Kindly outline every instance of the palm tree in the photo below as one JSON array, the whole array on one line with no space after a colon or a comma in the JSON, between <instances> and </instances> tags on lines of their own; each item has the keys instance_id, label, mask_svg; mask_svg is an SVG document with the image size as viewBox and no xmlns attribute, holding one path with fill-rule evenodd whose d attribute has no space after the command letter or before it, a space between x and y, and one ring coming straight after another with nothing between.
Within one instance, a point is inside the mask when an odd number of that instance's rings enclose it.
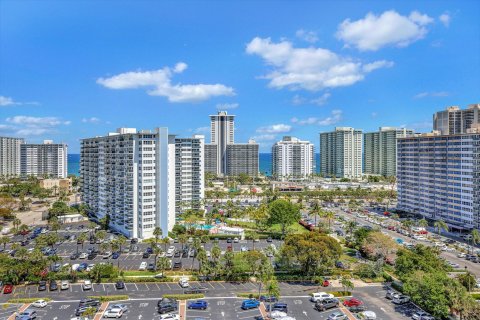
<instances>
[{"instance_id":1,"label":"palm tree","mask_svg":"<svg viewBox=\"0 0 480 320\"><path fill-rule=\"evenodd\" d=\"M193 241L193 242L192 246L195 251L195 252L192 259L192 269L193 271L194 262L196 255L201 247L201 242L199 238L197 237L195 237Z\"/></svg>"},{"instance_id":2,"label":"palm tree","mask_svg":"<svg viewBox=\"0 0 480 320\"><path fill-rule=\"evenodd\" d=\"M103 253L104 253L109 249L110 245L108 242L103 242L98 246L100 247L100 251Z\"/></svg>"},{"instance_id":3,"label":"palm tree","mask_svg":"<svg viewBox=\"0 0 480 320\"><path fill-rule=\"evenodd\" d=\"M353 220L349 220L346 224L346 230L349 235L352 236L357 226L357 222Z\"/></svg>"},{"instance_id":4,"label":"palm tree","mask_svg":"<svg viewBox=\"0 0 480 320\"><path fill-rule=\"evenodd\" d=\"M171 267L171 264L170 259L169 259L166 257L159 257L161 258L156 261L156 269L161 271L162 275L163 274L165 269L167 269Z\"/></svg>"},{"instance_id":5,"label":"palm tree","mask_svg":"<svg viewBox=\"0 0 480 320\"><path fill-rule=\"evenodd\" d=\"M17 218L14 218L12 222L13 226L15 231L17 231L17 229L20 225L21 224L21 220Z\"/></svg>"},{"instance_id":6,"label":"palm tree","mask_svg":"<svg viewBox=\"0 0 480 320\"><path fill-rule=\"evenodd\" d=\"M329 228L330 231L331 229L331 224L335 217L335 214L333 212L329 211L325 212L323 216L327 221Z\"/></svg>"},{"instance_id":7,"label":"palm tree","mask_svg":"<svg viewBox=\"0 0 480 320\"><path fill-rule=\"evenodd\" d=\"M119 247L119 251L122 251L122 246L126 244L127 240L127 238L125 236L121 235L117 238L117 240Z\"/></svg>"},{"instance_id":8,"label":"palm tree","mask_svg":"<svg viewBox=\"0 0 480 320\"><path fill-rule=\"evenodd\" d=\"M10 239L10 238L6 236L2 236L1 238L0 236L0 245L4 245L3 246L4 251L6 249L6 245L9 243Z\"/></svg>"},{"instance_id":9,"label":"palm tree","mask_svg":"<svg viewBox=\"0 0 480 320\"><path fill-rule=\"evenodd\" d=\"M444 220L440 219L434 223L434 228L438 231L436 232L440 235L442 230L448 231L449 229L448 225L446 224Z\"/></svg>"},{"instance_id":10,"label":"palm tree","mask_svg":"<svg viewBox=\"0 0 480 320\"><path fill-rule=\"evenodd\" d=\"M84 242L87 241L87 234L83 232L78 236L77 247L77 254L78 252L78 242L80 242L82 247L82 252L84 248Z\"/></svg>"},{"instance_id":11,"label":"palm tree","mask_svg":"<svg viewBox=\"0 0 480 320\"><path fill-rule=\"evenodd\" d=\"M247 233L247 237L251 239L252 241L253 250L255 250L255 243L259 238L258 234L254 231L250 231Z\"/></svg>"},{"instance_id":12,"label":"palm tree","mask_svg":"<svg viewBox=\"0 0 480 320\"><path fill-rule=\"evenodd\" d=\"M347 291L352 290L354 288L354 284L353 283L350 279L346 277L342 277L340 280L340 283L342 286L344 293Z\"/></svg>"},{"instance_id":13,"label":"palm tree","mask_svg":"<svg viewBox=\"0 0 480 320\"><path fill-rule=\"evenodd\" d=\"M423 219L417 220L417 226L425 228L428 226L428 221L426 219L422 218Z\"/></svg>"},{"instance_id":14,"label":"palm tree","mask_svg":"<svg viewBox=\"0 0 480 320\"><path fill-rule=\"evenodd\" d=\"M179 242L182 246L182 251L183 251L185 243L189 240L188 239L187 235L183 234L181 234L180 236L179 234L178 240Z\"/></svg>"},{"instance_id":15,"label":"palm tree","mask_svg":"<svg viewBox=\"0 0 480 320\"><path fill-rule=\"evenodd\" d=\"M409 233L411 233L411 229L414 224L414 222L410 219L409 219L402 221L402 223L403 227L409 231Z\"/></svg>"},{"instance_id":16,"label":"palm tree","mask_svg":"<svg viewBox=\"0 0 480 320\"><path fill-rule=\"evenodd\" d=\"M277 299L279 298L280 294L280 289L278 283L276 279L271 279L267 281L266 282L265 287L269 297L273 296ZM271 307L271 303L272 299L269 299L270 303L269 301L270 318L271 316L271 312L272 308Z\"/></svg>"},{"instance_id":17,"label":"palm tree","mask_svg":"<svg viewBox=\"0 0 480 320\"><path fill-rule=\"evenodd\" d=\"M167 245L170 244L170 239L167 237L163 238L160 241L160 243L164 245L164 251L167 251Z\"/></svg>"},{"instance_id":18,"label":"palm tree","mask_svg":"<svg viewBox=\"0 0 480 320\"><path fill-rule=\"evenodd\" d=\"M471 232L471 239L472 253L473 255L473 246L480 242L480 233L477 229L473 229Z\"/></svg>"},{"instance_id":19,"label":"palm tree","mask_svg":"<svg viewBox=\"0 0 480 320\"><path fill-rule=\"evenodd\" d=\"M309 210L309 215L312 216L313 214L314 218L314 222L316 228L317 225L317 215L320 215L321 209L321 208L320 204L318 200L315 200L315 201L310 211Z\"/></svg>"},{"instance_id":20,"label":"palm tree","mask_svg":"<svg viewBox=\"0 0 480 320\"><path fill-rule=\"evenodd\" d=\"M155 244L157 244L159 239L162 235L162 233L163 233L161 228L157 226L156 228L155 226L153 233L155 240Z\"/></svg>"},{"instance_id":21,"label":"palm tree","mask_svg":"<svg viewBox=\"0 0 480 320\"><path fill-rule=\"evenodd\" d=\"M157 262L158 262L157 260L159 255L161 255L163 251L162 250L158 245L154 245L156 246L153 246L152 250L154 255L155 266L157 266Z\"/></svg>"}]
</instances>

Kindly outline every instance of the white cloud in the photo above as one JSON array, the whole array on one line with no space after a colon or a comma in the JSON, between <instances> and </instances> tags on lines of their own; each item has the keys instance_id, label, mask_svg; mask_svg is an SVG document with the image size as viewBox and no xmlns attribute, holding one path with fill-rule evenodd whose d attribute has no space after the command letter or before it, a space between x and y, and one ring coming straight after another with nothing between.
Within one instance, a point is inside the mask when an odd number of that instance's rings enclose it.
<instances>
[{"instance_id":1,"label":"white cloud","mask_svg":"<svg viewBox=\"0 0 480 320\"><path fill-rule=\"evenodd\" d=\"M2 96L0 96L0 106L4 106L19 105L39 105L39 103L37 102L20 102L14 101L14 99L10 97Z\"/></svg>"},{"instance_id":2,"label":"white cloud","mask_svg":"<svg viewBox=\"0 0 480 320\"><path fill-rule=\"evenodd\" d=\"M429 97L446 97L450 95L450 93L445 91L440 91L438 92L423 92L419 93L414 96L415 99L419 99Z\"/></svg>"},{"instance_id":3,"label":"white cloud","mask_svg":"<svg viewBox=\"0 0 480 320\"><path fill-rule=\"evenodd\" d=\"M274 134L263 134L261 135L253 136L249 139L252 139L256 141L256 142L271 141L275 139L276 137L276 135Z\"/></svg>"},{"instance_id":4,"label":"white cloud","mask_svg":"<svg viewBox=\"0 0 480 320\"><path fill-rule=\"evenodd\" d=\"M413 11L409 16L403 16L393 10L383 12L380 16L370 12L362 19L355 21L348 19L344 20L339 26L336 35L337 37L345 42L346 46L353 46L362 51L374 51L386 46L391 46L404 47L420 39L424 38L428 32L427 25L435 21L426 14L422 14L417 11Z\"/></svg>"},{"instance_id":5,"label":"white cloud","mask_svg":"<svg viewBox=\"0 0 480 320\"><path fill-rule=\"evenodd\" d=\"M300 105L304 103L305 103L306 99L298 95L295 95L292 99L292 104L295 105Z\"/></svg>"},{"instance_id":6,"label":"white cloud","mask_svg":"<svg viewBox=\"0 0 480 320\"><path fill-rule=\"evenodd\" d=\"M237 103L220 103L222 104L217 104L216 107L219 110L228 110L235 109L239 107L239 104Z\"/></svg>"},{"instance_id":7,"label":"white cloud","mask_svg":"<svg viewBox=\"0 0 480 320\"><path fill-rule=\"evenodd\" d=\"M209 133L211 128L207 126L203 127L200 127L193 130L196 133Z\"/></svg>"},{"instance_id":8,"label":"white cloud","mask_svg":"<svg viewBox=\"0 0 480 320\"><path fill-rule=\"evenodd\" d=\"M174 74L182 73L187 67L187 63L179 62L173 68L165 67L159 70L147 71L135 71L123 73L107 78L101 78L97 79L97 83L111 89L134 89L144 87L149 87L154 88L147 91L148 94L154 96L162 96L167 98L171 102L179 103L184 102L197 102L206 100L216 96L231 96L235 94L234 89L221 84L172 84L171 79Z\"/></svg>"},{"instance_id":9,"label":"white cloud","mask_svg":"<svg viewBox=\"0 0 480 320\"><path fill-rule=\"evenodd\" d=\"M291 119L291 122L300 125L312 125L327 126L335 124L341 121L343 112L340 110L332 110L331 115L327 117L324 118L310 117L302 120L295 117Z\"/></svg>"},{"instance_id":10,"label":"white cloud","mask_svg":"<svg viewBox=\"0 0 480 320\"><path fill-rule=\"evenodd\" d=\"M399 127L404 128L412 129L416 131L423 131L428 130L426 131L431 131L433 127L431 120L425 120L425 121L407 124L404 124Z\"/></svg>"},{"instance_id":11,"label":"white cloud","mask_svg":"<svg viewBox=\"0 0 480 320\"><path fill-rule=\"evenodd\" d=\"M302 29L296 31L296 37L297 37L305 41L310 43L314 43L318 41L318 37L315 31L309 31Z\"/></svg>"},{"instance_id":12,"label":"white cloud","mask_svg":"<svg viewBox=\"0 0 480 320\"><path fill-rule=\"evenodd\" d=\"M330 93L326 92L321 96L317 98L311 100L311 102L317 105L321 106L327 103L327 102L331 95Z\"/></svg>"},{"instance_id":13,"label":"white cloud","mask_svg":"<svg viewBox=\"0 0 480 320\"><path fill-rule=\"evenodd\" d=\"M371 115L372 118L376 118L378 115L378 113L376 112L372 112Z\"/></svg>"},{"instance_id":14,"label":"white cloud","mask_svg":"<svg viewBox=\"0 0 480 320\"><path fill-rule=\"evenodd\" d=\"M285 133L290 132L292 128L290 125L282 124L276 124L272 125L258 128L256 131L256 132L261 133L267 133L271 134L276 133Z\"/></svg>"},{"instance_id":15,"label":"white cloud","mask_svg":"<svg viewBox=\"0 0 480 320\"><path fill-rule=\"evenodd\" d=\"M84 123L92 123L96 124L100 122L100 119L96 117L92 117L90 118L83 118L81 121Z\"/></svg>"},{"instance_id":16,"label":"white cloud","mask_svg":"<svg viewBox=\"0 0 480 320\"><path fill-rule=\"evenodd\" d=\"M445 13L439 16L440 23L441 22L445 27L449 27L451 20L451 16L447 13Z\"/></svg>"},{"instance_id":17,"label":"white cloud","mask_svg":"<svg viewBox=\"0 0 480 320\"><path fill-rule=\"evenodd\" d=\"M14 134L18 136L27 136L40 135L48 133L52 133L56 132L56 128L60 126L69 125L72 121L66 121L56 117L43 117L21 116L15 116L13 117L9 117L4 120L9 124L0 124L0 130L9 132Z\"/></svg>"},{"instance_id":18,"label":"white cloud","mask_svg":"<svg viewBox=\"0 0 480 320\"><path fill-rule=\"evenodd\" d=\"M320 106L325 105L328 101L331 96L332 95L328 92L327 92L316 98L310 99L308 99L299 95L295 95L292 99L292 104L298 106L298 105L309 104L314 104Z\"/></svg>"},{"instance_id":19,"label":"white cloud","mask_svg":"<svg viewBox=\"0 0 480 320\"><path fill-rule=\"evenodd\" d=\"M294 90L304 89L311 91L317 91L322 89L353 85L355 83L364 79L365 75L376 68L392 66L392 63L385 61L377 61L369 64L365 64L351 59L342 57L327 49L310 47L308 48L294 48L292 43L284 40L278 43L272 42L270 38L262 38L256 37L247 45L246 50L247 54L258 55L264 59L267 64L273 67L273 70L263 77L270 80L269 86L276 89L287 88Z\"/></svg>"}]
</instances>

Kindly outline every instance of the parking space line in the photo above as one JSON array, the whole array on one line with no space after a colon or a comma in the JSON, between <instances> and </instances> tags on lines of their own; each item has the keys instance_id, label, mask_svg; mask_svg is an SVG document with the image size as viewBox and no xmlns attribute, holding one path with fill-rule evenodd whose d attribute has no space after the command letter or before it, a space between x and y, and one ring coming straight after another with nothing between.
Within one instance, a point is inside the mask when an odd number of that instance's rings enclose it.
<instances>
[{"instance_id":1,"label":"parking space line","mask_svg":"<svg viewBox=\"0 0 480 320\"><path fill-rule=\"evenodd\" d=\"M20 313L27 309L30 304L24 304L19 308L18 312L19 311ZM9 316L7 320L15 320L15 313L13 314L10 316Z\"/></svg>"}]
</instances>

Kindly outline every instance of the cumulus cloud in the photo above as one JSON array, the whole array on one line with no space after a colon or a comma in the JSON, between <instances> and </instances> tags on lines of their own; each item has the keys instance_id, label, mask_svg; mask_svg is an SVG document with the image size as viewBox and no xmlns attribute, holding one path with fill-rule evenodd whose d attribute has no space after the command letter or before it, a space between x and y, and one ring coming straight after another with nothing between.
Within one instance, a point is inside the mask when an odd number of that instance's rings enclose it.
<instances>
[{"instance_id":1,"label":"cumulus cloud","mask_svg":"<svg viewBox=\"0 0 480 320\"><path fill-rule=\"evenodd\" d=\"M273 125L261 127L256 130L256 132L261 133L267 133L271 134L276 133L285 133L290 132L292 128L290 125L282 124L275 124Z\"/></svg>"},{"instance_id":2,"label":"cumulus cloud","mask_svg":"<svg viewBox=\"0 0 480 320\"><path fill-rule=\"evenodd\" d=\"M217 110L228 110L235 109L239 107L239 104L237 103L221 103L216 105Z\"/></svg>"},{"instance_id":3,"label":"cumulus cloud","mask_svg":"<svg viewBox=\"0 0 480 320\"><path fill-rule=\"evenodd\" d=\"M352 46L362 51L375 51L386 46L390 46L405 47L412 43L425 37L428 32L427 26L432 23L434 19L417 11L413 11L409 16L403 16L393 10L383 12L380 16L373 13L368 13L364 19L353 21L349 19L344 20L339 26L336 35L340 39L344 41L346 46Z\"/></svg>"},{"instance_id":4,"label":"cumulus cloud","mask_svg":"<svg viewBox=\"0 0 480 320\"><path fill-rule=\"evenodd\" d=\"M451 20L451 16L447 13L445 13L439 16L440 23L441 22L445 27L449 27Z\"/></svg>"},{"instance_id":5,"label":"cumulus cloud","mask_svg":"<svg viewBox=\"0 0 480 320\"><path fill-rule=\"evenodd\" d=\"M291 119L291 122L300 125L312 125L327 126L335 124L341 121L343 112L340 110L332 110L331 115L327 117L323 118L311 117L304 119L299 119L295 117Z\"/></svg>"},{"instance_id":6,"label":"cumulus cloud","mask_svg":"<svg viewBox=\"0 0 480 320\"><path fill-rule=\"evenodd\" d=\"M84 123L91 123L96 124L100 122L100 119L96 117L91 117L89 118L83 118L81 121Z\"/></svg>"},{"instance_id":7,"label":"cumulus cloud","mask_svg":"<svg viewBox=\"0 0 480 320\"><path fill-rule=\"evenodd\" d=\"M269 38L262 38L256 37L247 45L246 50L248 54L260 56L273 70L262 77L270 80L269 86L276 89L287 88L294 90L304 89L311 91L316 91L328 88L332 88L352 85L357 82L363 80L366 74L376 69L383 67L388 67L393 64L384 60L366 64L347 58L342 57L327 49L310 47L308 48L294 48L291 42L285 41L275 43Z\"/></svg>"},{"instance_id":8,"label":"cumulus cloud","mask_svg":"<svg viewBox=\"0 0 480 320\"><path fill-rule=\"evenodd\" d=\"M39 103L37 102L19 102L14 100L13 98L4 96L0 96L0 106L4 106L21 105L39 105Z\"/></svg>"},{"instance_id":9,"label":"cumulus cloud","mask_svg":"<svg viewBox=\"0 0 480 320\"><path fill-rule=\"evenodd\" d=\"M317 98L311 100L311 102L317 105L321 106L327 103L328 99L330 98L331 94L327 92L328 93L325 93L321 96Z\"/></svg>"},{"instance_id":10,"label":"cumulus cloud","mask_svg":"<svg viewBox=\"0 0 480 320\"><path fill-rule=\"evenodd\" d=\"M56 117L43 117L21 116L16 116L12 117L9 117L4 120L8 123L6 124L0 124L0 131L11 133L20 136L29 136L42 135L48 133L54 133L59 126L69 125L72 121L66 121Z\"/></svg>"},{"instance_id":11,"label":"cumulus cloud","mask_svg":"<svg viewBox=\"0 0 480 320\"><path fill-rule=\"evenodd\" d=\"M256 141L257 142L271 141L275 139L276 137L276 135L274 134L263 134L261 135L253 136L249 139L252 139Z\"/></svg>"},{"instance_id":12,"label":"cumulus cloud","mask_svg":"<svg viewBox=\"0 0 480 320\"><path fill-rule=\"evenodd\" d=\"M221 84L172 84L172 77L176 74L182 73L188 67L186 63L178 62L173 68L165 67L159 70L147 71L135 71L123 73L107 78L101 78L97 79L97 83L108 88L117 90L124 89L135 89L143 87L153 88L147 91L147 94L154 96L161 96L165 97L171 102L177 103L188 102L198 102L206 100L216 96L231 96L235 94L234 89Z\"/></svg>"},{"instance_id":13,"label":"cumulus cloud","mask_svg":"<svg viewBox=\"0 0 480 320\"><path fill-rule=\"evenodd\" d=\"M423 92L419 93L414 96L414 99L418 99L430 97L446 97L450 95L450 93L445 91L440 91L438 92Z\"/></svg>"},{"instance_id":14,"label":"cumulus cloud","mask_svg":"<svg viewBox=\"0 0 480 320\"><path fill-rule=\"evenodd\" d=\"M310 43L314 43L318 41L318 37L315 31L309 31L301 29L296 31L296 37L297 37L305 41Z\"/></svg>"},{"instance_id":15,"label":"cumulus cloud","mask_svg":"<svg viewBox=\"0 0 480 320\"><path fill-rule=\"evenodd\" d=\"M320 96L312 99L308 99L299 95L295 95L292 99L292 104L298 106L298 105L311 104L321 106L326 104L331 96L331 95L328 91Z\"/></svg>"}]
</instances>

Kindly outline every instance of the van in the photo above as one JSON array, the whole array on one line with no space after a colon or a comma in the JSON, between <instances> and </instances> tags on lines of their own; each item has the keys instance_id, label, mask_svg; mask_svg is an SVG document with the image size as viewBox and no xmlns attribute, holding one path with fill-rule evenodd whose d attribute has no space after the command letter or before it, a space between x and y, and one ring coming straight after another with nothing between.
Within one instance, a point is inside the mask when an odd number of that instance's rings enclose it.
<instances>
[{"instance_id":1,"label":"van","mask_svg":"<svg viewBox=\"0 0 480 320\"><path fill-rule=\"evenodd\" d=\"M315 293L312 293L312 295L310 299L310 301L314 302L321 301L328 298L333 298L335 297L331 294L324 292L319 292Z\"/></svg>"}]
</instances>

